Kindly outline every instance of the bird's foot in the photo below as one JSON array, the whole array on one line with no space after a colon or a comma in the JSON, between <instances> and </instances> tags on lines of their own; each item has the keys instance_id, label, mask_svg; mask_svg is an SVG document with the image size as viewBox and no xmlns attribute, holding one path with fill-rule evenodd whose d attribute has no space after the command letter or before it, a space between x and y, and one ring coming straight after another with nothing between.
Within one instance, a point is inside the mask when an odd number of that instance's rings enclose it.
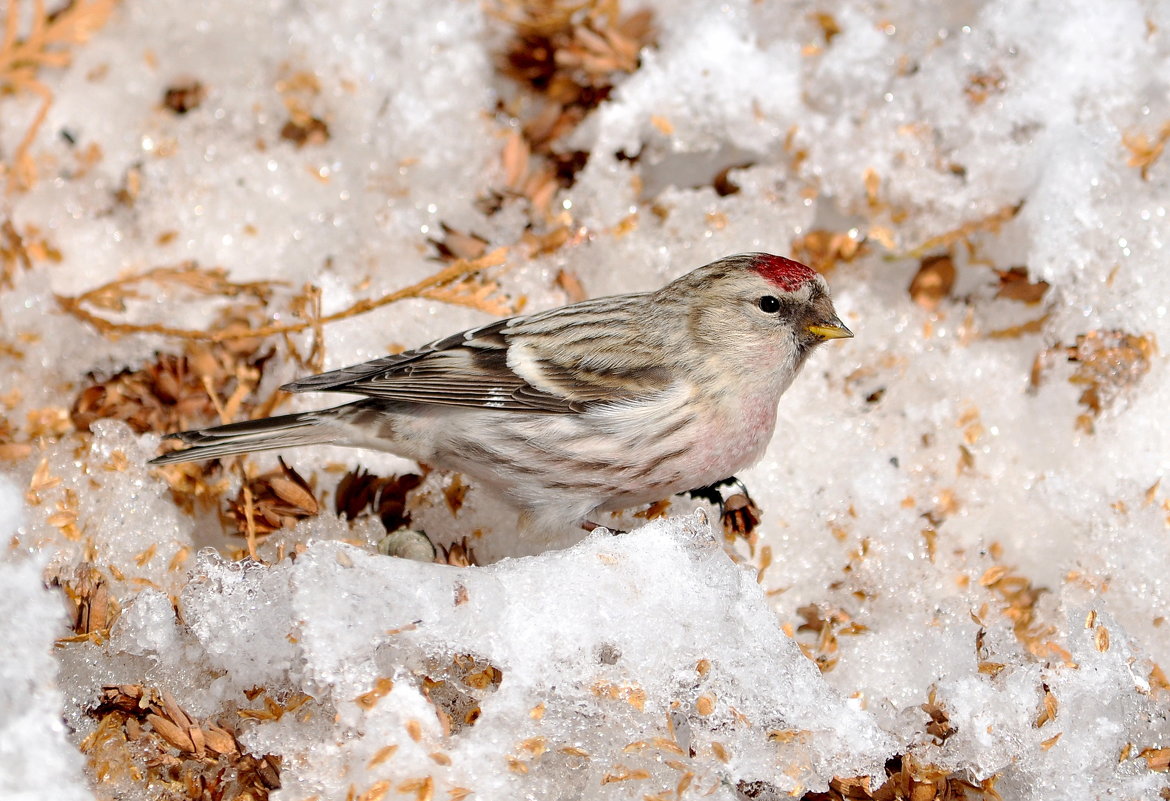
<instances>
[{"instance_id":1,"label":"bird's foot","mask_svg":"<svg viewBox=\"0 0 1170 801\"><path fill-rule=\"evenodd\" d=\"M750 538L760 520L760 510L751 497L744 483L734 475L710 485L681 493L697 499L704 500L719 508L722 527L726 536L731 540L737 537ZM725 496L723 490L729 487L733 489L732 493Z\"/></svg>"}]
</instances>

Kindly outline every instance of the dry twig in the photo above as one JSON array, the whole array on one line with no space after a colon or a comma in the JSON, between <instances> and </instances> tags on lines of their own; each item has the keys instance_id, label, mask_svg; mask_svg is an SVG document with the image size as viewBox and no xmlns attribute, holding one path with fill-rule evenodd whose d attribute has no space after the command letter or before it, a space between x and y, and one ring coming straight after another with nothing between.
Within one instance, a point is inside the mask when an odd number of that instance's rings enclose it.
<instances>
[{"instance_id":1,"label":"dry twig","mask_svg":"<svg viewBox=\"0 0 1170 801\"><path fill-rule=\"evenodd\" d=\"M64 311L93 326L100 332L109 336L147 333L199 341L224 342L232 340L294 334L360 315L408 298L426 297L429 291L445 287L488 268L498 266L504 262L507 248L499 248L478 259L457 261L418 282L375 299L363 299L338 312L292 323L272 324L251 328L228 328L212 331L178 328L156 323L139 324L114 322L85 307L90 306L121 311L125 299L137 296L132 287L144 282L181 284L206 294L226 295L257 294L279 285L275 282L234 283L227 281L223 270L199 270L189 265L173 268L157 268L141 275L113 281L75 297L57 296L57 301Z\"/></svg>"}]
</instances>

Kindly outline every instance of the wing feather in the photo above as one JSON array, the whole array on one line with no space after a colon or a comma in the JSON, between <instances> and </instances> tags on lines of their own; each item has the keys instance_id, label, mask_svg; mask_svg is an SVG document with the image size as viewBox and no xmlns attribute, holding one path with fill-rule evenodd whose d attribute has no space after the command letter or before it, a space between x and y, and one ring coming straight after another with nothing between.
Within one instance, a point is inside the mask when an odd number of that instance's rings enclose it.
<instances>
[{"instance_id":1,"label":"wing feather","mask_svg":"<svg viewBox=\"0 0 1170 801\"><path fill-rule=\"evenodd\" d=\"M612 355L625 343L643 341L645 295L629 295L590 301L524 317L509 318L443 338L413 350L295 381L281 388L291 392L338 391L403 402L555 414L578 413L594 403L629 400L667 387L666 370L645 367L645 357L630 365Z\"/></svg>"}]
</instances>

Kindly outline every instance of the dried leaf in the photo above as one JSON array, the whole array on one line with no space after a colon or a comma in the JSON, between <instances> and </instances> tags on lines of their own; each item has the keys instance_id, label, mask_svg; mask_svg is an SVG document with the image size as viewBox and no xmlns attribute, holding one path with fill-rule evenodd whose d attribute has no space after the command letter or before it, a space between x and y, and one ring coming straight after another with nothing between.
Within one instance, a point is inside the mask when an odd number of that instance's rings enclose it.
<instances>
[{"instance_id":1,"label":"dried leaf","mask_svg":"<svg viewBox=\"0 0 1170 801\"><path fill-rule=\"evenodd\" d=\"M976 106L981 105L992 96L1005 92L1007 85L1006 77L1003 72L997 67L985 72L976 73L969 76L964 91L965 96L971 104Z\"/></svg>"},{"instance_id":2,"label":"dried leaf","mask_svg":"<svg viewBox=\"0 0 1170 801\"><path fill-rule=\"evenodd\" d=\"M21 140L12 152L12 161L9 165L9 189L28 188L35 182L36 170L29 151L53 101L53 93L38 77L41 70L48 68L64 68L72 62L72 49L84 43L107 22L118 0L74 0L55 11L46 14L43 2L34 3L30 29L24 38L17 35L23 15L21 3L10 2L5 11L5 34L0 45L0 94L35 94L41 98L41 103Z\"/></svg>"},{"instance_id":3,"label":"dried leaf","mask_svg":"<svg viewBox=\"0 0 1170 801\"><path fill-rule=\"evenodd\" d=\"M325 121L315 117L300 118L295 116L287 121L282 128L280 134L281 138L293 143L298 149L307 146L320 146L330 139L329 127Z\"/></svg>"},{"instance_id":4,"label":"dried leaf","mask_svg":"<svg viewBox=\"0 0 1170 801\"><path fill-rule=\"evenodd\" d=\"M193 79L189 79L172 84L165 90L163 102L164 107L178 115L183 115L200 106L205 99L207 92L202 83Z\"/></svg>"},{"instance_id":5,"label":"dried leaf","mask_svg":"<svg viewBox=\"0 0 1170 801\"><path fill-rule=\"evenodd\" d=\"M469 487L463 481L460 475L457 473L452 475L450 480L444 488L443 492L447 505L453 516L457 516L462 507Z\"/></svg>"},{"instance_id":6,"label":"dried leaf","mask_svg":"<svg viewBox=\"0 0 1170 801\"><path fill-rule=\"evenodd\" d=\"M458 542L454 542L449 546L440 546L438 561L452 566L461 567L472 566L478 564L474 551L469 545L466 537L462 537Z\"/></svg>"},{"instance_id":7,"label":"dried leaf","mask_svg":"<svg viewBox=\"0 0 1170 801\"><path fill-rule=\"evenodd\" d=\"M444 223L440 223L444 235L442 239L427 239L438 251L440 259L447 261L456 261L460 259L477 259L484 255L489 244L487 239L476 234L462 232L451 227Z\"/></svg>"},{"instance_id":8,"label":"dried leaf","mask_svg":"<svg viewBox=\"0 0 1170 801\"><path fill-rule=\"evenodd\" d=\"M939 255L921 259L920 268L910 283L909 292L913 300L925 309L935 310L950 293L956 280L956 272L951 255Z\"/></svg>"},{"instance_id":9,"label":"dried leaf","mask_svg":"<svg viewBox=\"0 0 1170 801\"><path fill-rule=\"evenodd\" d=\"M1147 763L1147 768L1152 771L1165 772L1170 768L1170 748L1145 748L1139 752L1139 756L1145 759Z\"/></svg>"},{"instance_id":10,"label":"dried leaf","mask_svg":"<svg viewBox=\"0 0 1170 801\"><path fill-rule=\"evenodd\" d=\"M1065 349L1069 361L1078 365L1068 381L1084 388L1079 400L1087 408L1089 415L1083 416L1081 424L1088 431L1092 431L1092 419L1114 404L1125 393L1137 385L1149 370L1157 350L1152 334L1137 335L1115 330L1094 330L1078 337L1075 345Z\"/></svg>"},{"instance_id":11,"label":"dried leaf","mask_svg":"<svg viewBox=\"0 0 1170 801\"><path fill-rule=\"evenodd\" d=\"M1161 127L1156 135L1152 138L1145 133L1123 134L1122 143L1130 152L1130 157L1127 162L1128 166L1139 167L1142 180L1148 180L1150 170L1161 156L1170 137L1170 122L1165 122Z\"/></svg>"},{"instance_id":12,"label":"dried leaf","mask_svg":"<svg viewBox=\"0 0 1170 801\"><path fill-rule=\"evenodd\" d=\"M281 459L279 469L247 480L241 487L237 495L228 505L227 515L236 521L237 534L248 537L251 546L256 536L263 536L282 528L290 527L299 521L317 515L320 508L310 485Z\"/></svg>"},{"instance_id":13,"label":"dried leaf","mask_svg":"<svg viewBox=\"0 0 1170 801\"><path fill-rule=\"evenodd\" d=\"M560 269L556 277L556 284L565 294L570 303L576 303L585 300L588 296L579 279L575 274L564 269Z\"/></svg>"},{"instance_id":14,"label":"dried leaf","mask_svg":"<svg viewBox=\"0 0 1170 801\"><path fill-rule=\"evenodd\" d=\"M1049 288L1049 283L1042 281L1030 282L1026 268L1020 267L1014 267L1005 271L997 271L1000 283L996 297L1019 301L1030 304L1035 304L1041 301Z\"/></svg>"}]
</instances>

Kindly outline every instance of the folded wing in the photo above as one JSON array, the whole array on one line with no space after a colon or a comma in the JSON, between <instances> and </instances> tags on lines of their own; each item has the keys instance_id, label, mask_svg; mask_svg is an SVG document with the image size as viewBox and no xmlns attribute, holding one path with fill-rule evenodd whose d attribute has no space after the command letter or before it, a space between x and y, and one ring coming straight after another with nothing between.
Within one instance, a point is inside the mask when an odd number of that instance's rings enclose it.
<instances>
[{"instance_id":1,"label":"folded wing","mask_svg":"<svg viewBox=\"0 0 1170 801\"><path fill-rule=\"evenodd\" d=\"M639 348L645 295L633 295L591 301L529 316L506 319L441 339L417 349L295 381L282 387L288 392L337 391L412 403L482 408L504 411L559 414L582 413L590 404L632 400L665 388L670 383L660 365L646 364L647 349Z\"/></svg>"}]
</instances>

